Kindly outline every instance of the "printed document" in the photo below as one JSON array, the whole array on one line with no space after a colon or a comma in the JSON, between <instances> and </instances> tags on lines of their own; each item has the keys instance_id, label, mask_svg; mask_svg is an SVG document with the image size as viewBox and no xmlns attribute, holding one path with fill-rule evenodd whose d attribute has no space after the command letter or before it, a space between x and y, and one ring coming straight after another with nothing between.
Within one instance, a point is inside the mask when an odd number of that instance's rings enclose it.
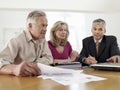
<instances>
[{"instance_id":1,"label":"printed document","mask_svg":"<svg viewBox=\"0 0 120 90\"><path fill-rule=\"evenodd\" d=\"M83 73L83 70L79 70L67 69L55 67L50 66L39 63L37 64L41 71L41 75L37 77L40 77L44 79L50 79L55 81L63 85L69 85L77 83L76 84L82 83L86 83L92 81L106 80L106 78L98 77L99 76L88 75Z\"/></svg>"}]
</instances>

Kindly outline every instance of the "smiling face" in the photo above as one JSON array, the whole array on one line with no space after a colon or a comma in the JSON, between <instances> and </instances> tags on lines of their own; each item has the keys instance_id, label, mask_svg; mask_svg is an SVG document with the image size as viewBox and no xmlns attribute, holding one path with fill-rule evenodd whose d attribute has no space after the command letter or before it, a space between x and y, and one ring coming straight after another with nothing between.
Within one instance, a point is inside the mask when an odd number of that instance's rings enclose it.
<instances>
[{"instance_id":1,"label":"smiling face","mask_svg":"<svg viewBox=\"0 0 120 90\"><path fill-rule=\"evenodd\" d=\"M45 36L47 29L48 22L46 17L44 16L40 16L40 18L39 16L36 22L37 23L29 23L29 30L33 38L33 39L38 40L36 39L41 39L45 38Z\"/></svg>"},{"instance_id":2,"label":"smiling face","mask_svg":"<svg viewBox=\"0 0 120 90\"><path fill-rule=\"evenodd\" d=\"M100 40L102 38L106 31L105 29L105 25L102 23L93 23L92 27L92 31L91 29L94 39L96 40Z\"/></svg>"}]
</instances>

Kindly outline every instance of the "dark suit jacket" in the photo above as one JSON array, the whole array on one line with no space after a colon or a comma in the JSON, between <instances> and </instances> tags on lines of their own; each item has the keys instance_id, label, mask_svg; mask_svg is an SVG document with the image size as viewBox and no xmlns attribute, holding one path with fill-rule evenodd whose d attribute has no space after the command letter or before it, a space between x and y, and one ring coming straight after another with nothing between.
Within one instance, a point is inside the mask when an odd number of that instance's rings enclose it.
<instances>
[{"instance_id":1,"label":"dark suit jacket","mask_svg":"<svg viewBox=\"0 0 120 90\"><path fill-rule=\"evenodd\" d=\"M116 37L114 36L106 36L104 35L99 47L98 53L97 55L95 43L93 37L93 36L88 37L84 39L83 40L83 47L81 52L79 56L80 56L78 60L78 61L82 62L82 59L89 56L90 55L94 57L95 57L99 64L101 62L106 62L106 59L110 58L112 56L116 55L120 55L120 51L118 46Z\"/></svg>"}]
</instances>

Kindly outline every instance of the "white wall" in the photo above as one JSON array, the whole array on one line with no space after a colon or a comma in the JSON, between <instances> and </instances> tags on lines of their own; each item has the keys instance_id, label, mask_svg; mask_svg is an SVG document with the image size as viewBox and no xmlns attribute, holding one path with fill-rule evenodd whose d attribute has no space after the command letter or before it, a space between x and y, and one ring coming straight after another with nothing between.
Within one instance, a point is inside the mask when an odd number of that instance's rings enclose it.
<instances>
[{"instance_id":1,"label":"white wall","mask_svg":"<svg viewBox=\"0 0 120 90\"><path fill-rule=\"evenodd\" d=\"M0 8L11 9L17 8L18 9L38 9L51 10L55 10L70 11L77 11L92 12L116 12L120 11L120 0L0 0Z\"/></svg>"},{"instance_id":2,"label":"white wall","mask_svg":"<svg viewBox=\"0 0 120 90\"><path fill-rule=\"evenodd\" d=\"M62 12L64 13L63 15L58 12L52 12L51 14L50 9L48 12L46 9L46 11L48 15L49 27L47 33L47 40L49 37L49 30L53 23L58 20L65 20L70 26L70 35L69 39L71 43L74 46L72 47L78 51L80 51L82 47L82 42L81 40L85 37L91 35L91 25L93 20L97 18L102 18L106 21L107 25L107 30L106 34L113 35L117 36L119 45L120 45L120 27L119 23L120 19L120 13L90 13L78 12L73 12L73 13L70 17L70 12ZM14 32L15 30L15 34L19 32L24 28L26 27L26 18L30 10L21 10L17 9L11 10L4 9L0 10L0 50L2 49L7 41L7 40L11 38L11 36L13 36L15 35L11 32ZM75 42L71 40L74 39L78 39L75 41L79 44L75 44ZM58 16L59 14L59 17L56 17L56 15ZM74 28L71 26L74 25ZM71 35L75 34L74 35L74 36ZM54 17L55 19L52 18ZM75 15L73 14L75 13ZM66 18L63 18L64 17ZM81 26L82 25L84 26ZM75 36L77 37L74 37Z\"/></svg>"},{"instance_id":3,"label":"white wall","mask_svg":"<svg viewBox=\"0 0 120 90\"><path fill-rule=\"evenodd\" d=\"M77 49L79 52L82 46L81 44L82 42L81 40L85 37L91 35L91 24L93 20L97 18L104 18L107 24L107 30L106 34L113 35L117 36L119 45L120 47L120 27L119 23L120 19L120 0L0 0L0 50L11 36L15 36L14 35L12 32L16 31L15 32L16 35L21 29L25 27L26 23L26 17L29 12L30 11L34 9L42 9L47 12L49 20L49 29L51 26L55 21L55 20L59 20L58 18L56 18L56 14L51 13L48 11L61 11L66 13L62 16L60 14L59 19L60 17L60 20L65 20L70 26L70 34L69 39L71 42L73 46L73 48ZM74 44L71 40L72 39L74 34L76 34L76 37L73 38L76 39L74 38L78 39L76 41L80 40L79 44ZM68 14L70 12L77 13L77 15L75 16L69 17ZM49 36L49 30L47 33L47 39ZM73 26L72 26L73 24L77 24ZM53 19L53 17L55 18L55 19ZM64 19L62 18L65 17ZM74 47L76 46L77 48ZM66 18L67 16L67 20ZM83 25L84 23L84 27ZM53 16L50 16L51 15ZM83 15L85 16L82 16ZM5 34L7 35L4 35Z\"/></svg>"},{"instance_id":4,"label":"white wall","mask_svg":"<svg viewBox=\"0 0 120 90\"><path fill-rule=\"evenodd\" d=\"M117 36L119 44L120 44L120 23L119 25L120 21L120 16L119 18L120 14L120 13L109 13L103 14L97 13L99 14L90 13L92 14L86 14L86 23L87 21L86 26L87 24L86 30L90 29L92 23L91 23L93 19L97 18L101 18L105 20L106 22L106 34L109 35L113 35ZM89 32L88 34L90 34ZM87 22L88 21L90 22Z\"/></svg>"}]
</instances>

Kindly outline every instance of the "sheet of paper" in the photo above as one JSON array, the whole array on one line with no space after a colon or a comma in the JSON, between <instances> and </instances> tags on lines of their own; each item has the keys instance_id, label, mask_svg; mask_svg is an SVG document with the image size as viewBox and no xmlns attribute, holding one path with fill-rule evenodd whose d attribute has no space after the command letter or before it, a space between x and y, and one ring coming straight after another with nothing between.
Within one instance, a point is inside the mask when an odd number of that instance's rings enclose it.
<instances>
[{"instance_id":1,"label":"sheet of paper","mask_svg":"<svg viewBox=\"0 0 120 90\"><path fill-rule=\"evenodd\" d=\"M45 79L51 79L63 85L68 85L75 84L84 83L88 82L93 81L105 80L106 78L99 77L97 76L89 75L82 73L82 70L78 70L66 69L54 67L38 63L38 67L40 68L42 74L43 75L37 76L42 78Z\"/></svg>"},{"instance_id":2,"label":"sheet of paper","mask_svg":"<svg viewBox=\"0 0 120 90\"><path fill-rule=\"evenodd\" d=\"M50 77L50 78L55 81L63 85L70 85L77 84L81 84L93 81L96 81L105 80L105 78L95 76L83 74L79 75L79 77L73 77L75 76L71 77L67 76L66 78L65 76L59 77L58 76Z\"/></svg>"},{"instance_id":3,"label":"sheet of paper","mask_svg":"<svg viewBox=\"0 0 120 90\"><path fill-rule=\"evenodd\" d=\"M54 75L71 75L75 72L77 71L82 72L84 70L78 70L68 69L64 69L62 68L49 66L44 64L38 63L37 64L41 71L42 76L43 75L51 75L49 76Z\"/></svg>"}]
</instances>

